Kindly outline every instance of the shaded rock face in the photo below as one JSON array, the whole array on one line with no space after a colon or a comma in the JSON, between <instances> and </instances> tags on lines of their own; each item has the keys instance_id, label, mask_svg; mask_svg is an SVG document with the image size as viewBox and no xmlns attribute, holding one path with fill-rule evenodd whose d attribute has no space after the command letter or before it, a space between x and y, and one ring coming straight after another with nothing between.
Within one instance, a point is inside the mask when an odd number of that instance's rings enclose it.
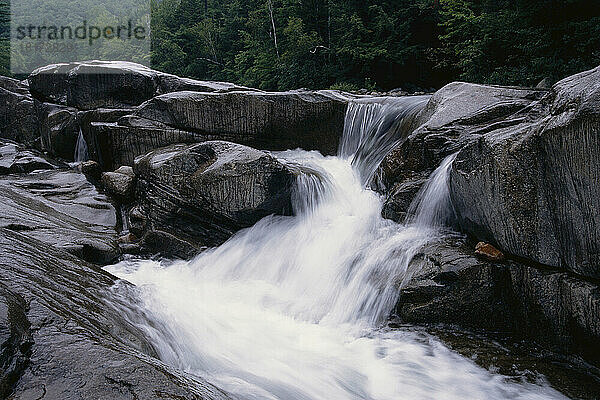
<instances>
[{"instance_id":1,"label":"shaded rock face","mask_svg":"<svg viewBox=\"0 0 600 400\"><path fill-rule=\"evenodd\" d=\"M39 124L39 130L41 141L41 149L48 152L54 156L67 160L73 160L74 153L80 128L80 124L77 115L77 111L75 108L67 107L49 103L40 103L36 101L36 106Z\"/></svg>"},{"instance_id":2,"label":"shaded rock face","mask_svg":"<svg viewBox=\"0 0 600 400\"><path fill-rule=\"evenodd\" d=\"M131 296L132 289L123 283L115 286L115 278L63 252L22 234L0 228L0 340L2 347L0 358L3 367L0 373L0 397L10 399L65 399L227 399L226 395L206 382L172 370L156 359L154 350L141 331L132 322L130 313L121 305L134 300Z\"/></svg>"},{"instance_id":3,"label":"shaded rock face","mask_svg":"<svg viewBox=\"0 0 600 400\"><path fill-rule=\"evenodd\" d=\"M306 149L317 149L326 154L336 154L346 109L346 103L328 92L242 93L215 94L191 92L179 92L159 96L146 103L136 110L134 117L146 119L159 126L168 126L172 128L218 136L225 140L236 142L258 148L273 150L283 150L299 147ZM130 124L136 124L135 118Z\"/></svg>"},{"instance_id":4,"label":"shaded rock face","mask_svg":"<svg viewBox=\"0 0 600 400\"><path fill-rule=\"evenodd\" d=\"M578 274L600 279L600 173L600 67L558 82L544 99L523 117L524 121L515 126L496 129L467 145L459 152L451 172L451 198L459 211L459 221L463 230L482 240L491 241L507 252L547 265L570 270Z\"/></svg>"},{"instance_id":5,"label":"shaded rock face","mask_svg":"<svg viewBox=\"0 0 600 400\"><path fill-rule=\"evenodd\" d=\"M158 72L138 64L128 62L108 61L90 61L48 65L33 71L28 78L30 90L33 96L43 101L74 107L81 110L89 110L97 108L124 108L138 105L158 94L182 90L198 90L210 92L215 91L242 90L247 89L229 83L205 82L182 78Z\"/></svg>"},{"instance_id":6,"label":"shaded rock face","mask_svg":"<svg viewBox=\"0 0 600 400\"><path fill-rule=\"evenodd\" d=\"M71 170L62 170L40 171L26 174L0 176L0 227L20 232L24 235L34 238L49 246L63 249L86 260L102 264L110 263L120 254L115 242L117 236L115 210L106 197L102 195L85 179L84 175Z\"/></svg>"},{"instance_id":7,"label":"shaded rock face","mask_svg":"<svg viewBox=\"0 0 600 400\"><path fill-rule=\"evenodd\" d=\"M143 219L147 229L154 231L164 231L178 239L191 243L193 247L218 245L236 231L252 225L265 216L272 214L289 214L291 210L291 190L294 180L292 173L276 159L267 153L240 145L221 141L213 141L191 145L177 145L157 150L137 159L134 168L138 181L137 196L139 204L130 215L134 215L136 220L130 224L134 227L140 225L139 221Z\"/></svg>"},{"instance_id":8,"label":"shaded rock face","mask_svg":"<svg viewBox=\"0 0 600 400\"><path fill-rule=\"evenodd\" d=\"M595 344L600 340L600 288L597 284L581 280L562 272L539 269L514 262L498 263L476 257L470 245L460 238L451 238L444 243L430 246L414 259L410 267L416 271L411 282L401 290L395 313L405 322L422 324L437 323L459 324L469 328L508 332L522 337L531 338L536 342L560 352L576 353L592 363L600 363L600 352Z\"/></svg>"},{"instance_id":9,"label":"shaded rock face","mask_svg":"<svg viewBox=\"0 0 600 400\"><path fill-rule=\"evenodd\" d=\"M26 86L13 79L5 77L0 77L0 138L16 141L29 145L39 147L39 136L38 123L36 109L33 98L29 94Z\"/></svg>"}]
</instances>

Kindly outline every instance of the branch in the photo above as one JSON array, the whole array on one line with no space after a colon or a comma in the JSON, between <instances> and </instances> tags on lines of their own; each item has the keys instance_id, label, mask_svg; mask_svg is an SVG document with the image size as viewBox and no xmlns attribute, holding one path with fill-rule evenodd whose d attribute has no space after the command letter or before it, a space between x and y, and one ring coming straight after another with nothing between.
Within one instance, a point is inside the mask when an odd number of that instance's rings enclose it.
<instances>
[{"instance_id":1,"label":"branch","mask_svg":"<svg viewBox=\"0 0 600 400\"><path fill-rule=\"evenodd\" d=\"M313 50L310 50L311 55L316 53L318 49L323 49L328 51L332 51L331 50L330 48L325 46L319 45L320 46L316 46Z\"/></svg>"}]
</instances>

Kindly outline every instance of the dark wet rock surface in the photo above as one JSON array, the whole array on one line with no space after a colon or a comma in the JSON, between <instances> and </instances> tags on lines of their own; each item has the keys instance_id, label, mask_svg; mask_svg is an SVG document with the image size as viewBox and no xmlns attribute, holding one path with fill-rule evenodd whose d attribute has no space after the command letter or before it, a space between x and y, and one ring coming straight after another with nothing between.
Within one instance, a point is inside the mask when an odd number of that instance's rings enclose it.
<instances>
[{"instance_id":1,"label":"dark wet rock surface","mask_svg":"<svg viewBox=\"0 0 600 400\"><path fill-rule=\"evenodd\" d=\"M10 141L0 140L0 175L19 173L25 173L40 170L49 170L58 168L61 164L46 157L35 150L27 149L21 145Z\"/></svg>"},{"instance_id":2,"label":"dark wet rock surface","mask_svg":"<svg viewBox=\"0 0 600 400\"><path fill-rule=\"evenodd\" d=\"M125 204L133 200L135 185L135 176L132 167L124 166L112 172L106 172L102 174L101 181L105 191L121 203Z\"/></svg>"},{"instance_id":3,"label":"dark wet rock surface","mask_svg":"<svg viewBox=\"0 0 600 400\"><path fill-rule=\"evenodd\" d=\"M294 180L292 172L275 158L267 153L237 144L219 141L213 141L192 145L176 145L157 150L137 159L134 170L138 181L137 194L139 205L129 213L134 234L139 235L144 226L136 229L139 225L145 225L145 230L156 231L151 238L146 238L146 243L157 243L156 235L162 235L177 248L186 242L190 243L192 249L220 244L236 231L252 225L265 216L272 214L289 214L291 210L291 190Z\"/></svg>"},{"instance_id":4,"label":"dark wet rock surface","mask_svg":"<svg viewBox=\"0 0 600 400\"><path fill-rule=\"evenodd\" d=\"M0 138L17 141L32 146L39 146L38 122L35 103L25 85L13 79L5 77L0 77L0 110Z\"/></svg>"},{"instance_id":5,"label":"dark wet rock surface","mask_svg":"<svg viewBox=\"0 0 600 400\"><path fill-rule=\"evenodd\" d=\"M173 93L159 96L144 104L135 111L134 117L147 120L159 127L163 126L221 137L222 139L262 149L275 150L285 150L299 147L308 150L316 149L325 154L335 154L342 131L347 102L336 95L328 92L313 92L235 92L223 94L188 92ZM140 124L138 118L123 123Z\"/></svg>"},{"instance_id":6,"label":"dark wet rock surface","mask_svg":"<svg viewBox=\"0 0 600 400\"><path fill-rule=\"evenodd\" d=\"M212 140L225 140L267 150L282 150L300 148L320 151L324 154L335 154L343 130L344 118L348 100L332 92L305 92L301 91L277 93L242 91L223 93L203 93L187 91L160 95L139 106L131 115L120 118L117 123L93 122L86 134L86 139L90 146L90 156L101 163L105 169L112 169L124 165L132 165L135 158L155 149L176 143L194 143Z\"/></svg>"},{"instance_id":7,"label":"dark wet rock surface","mask_svg":"<svg viewBox=\"0 0 600 400\"><path fill-rule=\"evenodd\" d=\"M488 261L476 256L473 250L474 245L457 236L443 243L430 246L414 259L410 268L416 271L411 281L401 290L396 312L401 320L408 323L447 323L475 329L486 329L493 331L509 332L524 338L530 337L537 343L561 353L574 353L595 364L600 364L600 353L596 344L600 334L600 288L597 283L583 280L563 272L544 269L537 266L530 266L511 260L501 263Z\"/></svg>"},{"instance_id":8,"label":"dark wet rock surface","mask_svg":"<svg viewBox=\"0 0 600 400\"><path fill-rule=\"evenodd\" d=\"M41 149L48 152L54 156L67 160L73 160L75 150L80 128L79 121L77 115L77 109L50 103L41 103L36 101L36 106L41 144Z\"/></svg>"},{"instance_id":9,"label":"dark wet rock surface","mask_svg":"<svg viewBox=\"0 0 600 400\"><path fill-rule=\"evenodd\" d=\"M155 71L135 63L114 61L87 61L52 65L40 68L33 72L28 78L31 93L40 100L77 108L81 110L89 110L97 108L120 108L138 105L158 94L184 90L196 90L205 92L239 90L249 90L229 83L213 82L206 82L183 78Z\"/></svg>"},{"instance_id":10,"label":"dark wet rock surface","mask_svg":"<svg viewBox=\"0 0 600 400\"><path fill-rule=\"evenodd\" d=\"M498 87L456 82L444 87L433 95L426 106L417 117L414 123L415 130L385 158L380 167L381 179L387 190L388 196L384 212L396 220L402 220L408 210L411 200L433 170L439 166L443 159L485 134L494 126L513 126L520 120L518 114L527 110L548 92L541 90Z\"/></svg>"},{"instance_id":11,"label":"dark wet rock surface","mask_svg":"<svg viewBox=\"0 0 600 400\"><path fill-rule=\"evenodd\" d=\"M117 237L115 209L106 196L99 193L95 187L87 181L83 174L68 169L40 171L27 174L17 174L0 176L0 227L8 228L41 241L49 246L65 249L89 261L105 264L113 261L119 256L119 250L115 243Z\"/></svg>"},{"instance_id":12,"label":"dark wet rock surface","mask_svg":"<svg viewBox=\"0 0 600 400\"><path fill-rule=\"evenodd\" d=\"M227 399L224 394L206 382L175 371L154 358L155 352L143 333L129 321L120 306L124 295L110 289L115 283L114 277L68 254L22 234L5 229L0 229L0 338L2 344L0 359L3 368L0 374L0 394L3 398L20 399ZM126 286L120 291L127 293Z\"/></svg>"}]
</instances>

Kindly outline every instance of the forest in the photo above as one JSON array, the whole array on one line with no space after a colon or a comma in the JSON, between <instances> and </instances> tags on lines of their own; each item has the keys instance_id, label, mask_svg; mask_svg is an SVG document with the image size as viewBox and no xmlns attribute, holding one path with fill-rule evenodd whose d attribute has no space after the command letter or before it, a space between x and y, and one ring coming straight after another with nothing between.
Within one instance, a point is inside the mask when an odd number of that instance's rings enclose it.
<instances>
[{"instance_id":1,"label":"forest","mask_svg":"<svg viewBox=\"0 0 600 400\"><path fill-rule=\"evenodd\" d=\"M152 68L196 79L229 81L239 84L271 90L283 90L303 87L312 89L335 88L349 90L388 90L400 87L408 91L436 89L451 81L458 80L492 84L534 86L543 79L552 82L600 63L600 1L591 0L256 0L151 0ZM8 4L3 0L2 7L1 49L2 74L9 74L9 31ZM78 0L82 7L99 8L101 4L86 0Z\"/></svg>"}]
</instances>

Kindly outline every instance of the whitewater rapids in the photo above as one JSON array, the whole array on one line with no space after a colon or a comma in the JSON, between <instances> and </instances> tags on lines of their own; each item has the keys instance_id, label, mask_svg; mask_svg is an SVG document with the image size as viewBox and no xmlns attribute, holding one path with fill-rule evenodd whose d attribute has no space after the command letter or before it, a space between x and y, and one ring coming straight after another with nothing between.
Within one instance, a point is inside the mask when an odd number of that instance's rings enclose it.
<instances>
[{"instance_id":1,"label":"whitewater rapids","mask_svg":"<svg viewBox=\"0 0 600 400\"><path fill-rule=\"evenodd\" d=\"M275 154L299 174L293 198L294 217L270 216L236 235L219 247L207 250L189 262L171 261L127 260L107 268L111 273L136 285L140 300L136 307L152 320L141 326L165 363L205 379L226 391L235 399L323 400L352 399L534 399L565 398L542 381L535 383L517 382L490 372L450 350L433 337L405 330L389 330L382 327L397 300L399 289L411 277L410 262L423 246L445 236L442 226L449 213L447 172L454 158L449 156L433 175L413 207L413 217L404 225L381 218L382 198L366 187L377 165L402 134L402 129L390 130L423 106L424 98L414 98L387 106L359 102L350 107L339 157L325 157L318 153L296 150Z\"/></svg>"}]
</instances>

